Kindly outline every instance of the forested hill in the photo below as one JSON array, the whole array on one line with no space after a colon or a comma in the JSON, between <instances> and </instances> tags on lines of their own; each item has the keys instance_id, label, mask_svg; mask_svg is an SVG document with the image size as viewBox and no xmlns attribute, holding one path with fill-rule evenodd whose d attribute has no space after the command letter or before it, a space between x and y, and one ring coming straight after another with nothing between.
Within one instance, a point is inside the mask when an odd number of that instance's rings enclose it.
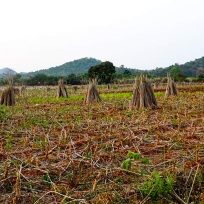
<instances>
[{"instance_id":1,"label":"forested hill","mask_svg":"<svg viewBox=\"0 0 204 204\"><path fill-rule=\"evenodd\" d=\"M185 76L194 76L201 73L201 72L204 73L204 57L197 59L193 61L188 62L182 65L180 65L182 71Z\"/></svg>"},{"instance_id":2,"label":"forested hill","mask_svg":"<svg viewBox=\"0 0 204 204\"><path fill-rule=\"evenodd\" d=\"M66 76L72 74L80 74L88 72L89 68L92 66L93 66L97 65L101 63L101 61L93 58L84 58L76 60L69 62L68 62L59 66L48 68L50 69L43 69L38 71L27 73L28 75L45 74L48 76Z\"/></svg>"},{"instance_id":3,"label":"forested hill","mask_svg":"<svg viewBox=\"0 0 204 204\"><path fill-rule=\"evenodd\" d=\"M81 59L76 60L69 62L68 62L59 66L48 68L50 69L43 69L35 72L31 72L26 74L28 76L32 76L38 74L44 74L48 76L66 76L72 74L77 74L75 75L87 73L90 67L93 66L97 65L101 63L101 61L93 58L83 58ZM165 68L158 68L151 70L144 70L125 68L116 68L116 72L118 73L122 73L126 70L128 70L133 74L135 74L146 73L156 77L165 76L166 76L167 73L171 71L171 69L176 67L179 68L182 74L187 77L194 77L200 74L204 75L204 57L197 59L186 63L181 65L176 64Z\"/></svg>"},{"instance_id":4,"label":"forested hill","mask_svg":"<svg viewBox=\"0 0 204 204\"><path fill-rule=\"evenodd\" d=\"M157 68L153 70L150 70L149 73L154 76L166 76L167 73L170 72L171 69L176 66L176 67L180 68L182 74L187 77L194 77L202 74L203 76L204 74L204 57L203 57L196 59L192 61L179 65L177 64L170 66L166 68Z\"/></svg>"},{"instance_id":5,"label":"forested hill","mask_svg":"<svg viewBox=\"0 0 204 204\"><path fill-rule=\"evenodd\" d=\"M90 67L100 64L103 61L93 58L83 58L76 60L54 67L52 67L48 69L43 69L38 71L26 73L24 74L28 76L33 76L39 74L44 74L48 76L66 76L71 74L75 74L77 75L87 73ZM144 72L144 71L136 69L130 68L120 68L116 67L116 72L118 73L122 73L126 70L129 70L131 73L136 74Z\"/></svg>"}]
</instances>

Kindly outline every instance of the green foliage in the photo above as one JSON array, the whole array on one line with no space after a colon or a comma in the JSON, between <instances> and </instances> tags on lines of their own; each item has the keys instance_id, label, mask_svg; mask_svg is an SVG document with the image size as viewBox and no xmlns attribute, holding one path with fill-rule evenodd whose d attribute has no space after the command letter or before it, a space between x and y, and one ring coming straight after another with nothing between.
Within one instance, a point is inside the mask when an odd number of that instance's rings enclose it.
<instances>
[{"instance_id":1,"label":"green foliage","mask_svg":"<svg viewBox=\"0 0 204 204\"><path fill-rule=\"evenodd\" d=\"M87 158L90 160L91 160L93 156L92 152L89 151L87 154Z\"/></svg>"},{"instance_id":2,"label":"green foliage","mask_svg":"<svg viewBox=\"0 0 204 204\"><path fill-rule=\"evenodd\" d=\"M30 77L26 79L19 79L17 83L19 84L22 83L24 84L33 86L34 85L57 85L59 80L60 79L63 77L55 76L50 76L43 74L37 74L35 75ZM86 74L82 75L79 75L71 74L67 76L63 76L64 80L67 83L65 84L77 85L84 84L86 80L87 82L88 76L87 78Z\"/></svg>"},{"instance_id":3,"label":"green foliage","mask_svg":"<svg viewBox=\"0 0 204 204\"><path fill-rule=\"evenodd\" d=\"M42 178L43 182L44 182L50 186L52 183L51 179L50 178L49 173L45 173L47 174L44 174Z\"/></svg>"},{"instance_id":4,"label":"green foliage","mask_svg":"<svg viewBox=\"0 0 204 204\"><path fill-rule=\"evenodd\" d=\"M170 74L172 78L176 81L184 81L185 78L181 70L181 69L178 64L176 64L172 66L170 70Z\"/></svg>"},{"instance_id":5,"label":"green foliage","mask_svg":"<svg viewBox=\"0 0 204 204\"><path fill-rule=\"evenodd\" d=\"M82 83L82 77L80 76L78 76L74 74L72 74L68 75L65 79L67 82L67 84L76 85L78 85Z\"/></svg>"},{"instance_id":6,"label":"green foliage","mask_svg":"<svg viewBox=\"0 0 204 204\"><path fill-rule=\"evenodd\" d=\"M141 159L142 158L141 154L132 152L133 151L128 151L127 157L131 159Z\"/></svg>"},{"instance_id":7,"label":"green foliage","mask_svg":"<svg viewBox=\"0 0 204 204\"><path fill-rule=\"evenodd\" d=\"M164 191L165 191L165 195L166 194L170 193L173 189L174 183L175 183L174 178L170 175L166 177L165 182L166 183Z\"/></svg>"},{"instance_id":8,"label":"green foliage","mask_svg":"<svg viewBox=\"0 0 204 204\"><path fill-rule=\"evenodd\" d=\"M204 70L204 57L202 57L197 59L196 59L192 61L186 63L182 65L180 65L180 67L184 75L188 77L192 76L196 76L197 75L197 71L199 70L203 72Z\"/></svg>"},{"instance_id":9,"label":"green foliage","mask_svg":"<svg viewBox=\"0 0 204 204\"><path fill-rule=\"evenodd\" d=\"M203 75L201 74L204 73L204 57L197 59L193 61L191 61L181 65L176 64L165 68L157 68L148 72L152 74L152 76L157 77L165 77L167 74L168 73L172 71L173 73L172 72L173 76L175 73L176 77L175 80L177 80L176 78L178 77L178 81L179 80L183 80L185 75L185 77L195 77L199 75Z\"/></svg>"},{"instance_id":10,"label":"green foliage","mask_svg":"<svg viewBox=\"0 0 204 204\"><path fill-rule=\"evenodd\" d=\"M13 77L15 78L13 79L15 84L20 84L18 85L22 84L22 79L23 81L22 76L21 74L17 74Z\"/></svg>"},{"instance_id":11,"label":"green foliage","mask_svg":"<svg viewBox=\"0 0 204 204\"><path fill-rule=\"evenodd\" d=\"M130 170L131 168L132 160L129 158L128 158L122 162L122 168L126 170Z\"/></svg>"},{"instance_id":12,"label":"green foliage","mask_svg":"<svg viewBox=\"0 0 204 204\"><path fill-rule=\"evenodd\" d=\"M105 62L104 62L98 65L94 66L89 69L88 74L89 78L92 79L96 78L101 83L111 83L113 80L114 75L116 71L115 72L115 68L113 64L113 63L107 61Z\"/></svg>"},{"instance_id":13,"label":"green foliage","mask_svg":"<svg viewBox=\"0 0 204 204\"><path fill-rule=\"evenodd\" d=\"M37 74L27 79L26 79L25 83L28 85L56 85L59 79L59 77L52 76L48 76L44 74L39 74L41 73Z\"/></svg>"},{"instance_id":14,"label":"green foliage","mask_svg":"<svg viewBox=\"0 0 204 204\"><path fill-rule=\"evenodd\" d=\"M8 111L8 107L7 107L3 105L1 105L0 108L0 121L4 121L3 120L7 119L8 115L9 115Z\"/></svg>"},{"instance_id":15,"label":"green foliage","mask_svg":"<svg viewBox=\"0 0 204 204\"><path fill-rule=\"evenodd\" d=\"M149 158L141 158L141 162L144 164L150 164L151 163Z\"/></svg>"},{"instance_id":16,"label":"green foliage","mask_svg":"<svg viewBox=\"0 0 204 204\"><path fill-rule=\"evenodd\" d=\"M36 137L34 142L37 148L42 149L40 150L45 150L48 144L48 140L45 138Z\"/></svg>"},{"instance_id":17,"label":"green foliage","mask_svg":"<svg viewBox=\"0 0 204 204\"><path fill-rule=\"evenodd\" d=\"M132 163L134 160L138 160L142 162L140 163L146 164L150 164L150 160L148 158L144 157L141 157L143 156L139 153L137 153L130 151L129 150L126 157L128 157L123 161L121 166L122 166L123 169L130 170L132 165Z\"/></svg>"},{"instance_id":18,"label":"green foliage","mask_svg":"<svg viewBox=\"0 0 204 204\"><path fill-rule=\"evenodd\" d=\"M24 125L24 127L28 127L26 128L34 126L39 126L44 128L48 128L49 126L49 121L45 118L39 116L37 117L30 117L26 119L28 120L25 120Z\"/></svg>"},{"instance_id":19,"label":"green foliage","mask_svg":"<svg viewBox=\"0 0 204 204\"><path fill-rule=\"evenodd\" d=\"M123 185L124 183L124 179L121 177L117 177L115 180L115 182L119 185Z\"/></svg>"},{"instance_id":20,"label":"green foliage","mask_svg":"<svg viewBox=\"0 0 204 204\"><path fill-rule=\"evenodd\" d=\"M179 123L177 118L172 118L171 122L173 127L175 128L179 126L178 125Z\"/></svg>"},{"instance_id":21,"label":"green foliage","mask_svg":"<svg viewBox=\"0 0 204 204\"><path fill-rule=\"evenodd\" d=\"M68 172L67 175L67 179L69 182L72 181L73 177L74 177L74 173L72 172Z\"/></svg>"},{"instance_id":22,"label":"green foliage","mask_svg":"<svg viewBox=\"0 0 204 204\"><path fill-rule=\"evenodd\" d=\"M8 134L5 136L5 149L7 150L11 150L13 146L13 140L14 140L12 135Z\"/></svg>"},{"instance_id":23,"label":"green foliage","mask_svg":"<svg viewBox=\"0 0 204 204\"><path fill-rule=\"evenodd\" d=\"M123 73L123 76L126 78L130 78L132 76L132 72L128 69L125 69Z\"/></svg>"},{"instance_id":24,"label":"green foliage","mask_svg":"<svg viewBox=\"0 0 204 204\"><path fill-rule=\"evenodd\" d=\"M155 171L154 171L149 179L148 179L144 182L140 188L140 190L144 196L148 196L147 195L153 200L157 200L163 196L166 196L172 192L174 184L174 180L172 176L168 176L165 178L162 177L159 172Z\"/></svg>"},{"instance_id":25,"label":"green foliage","mask_svg":"<svg viewBox=\"0 0 204 204\"><path fill-rule=\"evenodd\" d=\"M93 58L84 58L76 60L54 67L51 68L25 74L16 74L13 81L17 84L38 85L56 85L59 77L64 77L68 84L84 84L88 77L87 74L90 68L101 64L101 61ZM173 78L176 80L181 81L185 79L185 77L195 77L197 81L204 81L204 57L192 61L188 62L182 65L175 64L165 68L157 68L153 70L147 71L136 69L126 68L123 66L116 68L114 73L112 79L114 78L120 80L134 79L134 77L143 74L153 77L166 77L167 73L171 73ZM0 85L4 85L5 81L1 78L0 79ZM0 73L0 78L2 76Z\"/></svg>"}]
</instances>

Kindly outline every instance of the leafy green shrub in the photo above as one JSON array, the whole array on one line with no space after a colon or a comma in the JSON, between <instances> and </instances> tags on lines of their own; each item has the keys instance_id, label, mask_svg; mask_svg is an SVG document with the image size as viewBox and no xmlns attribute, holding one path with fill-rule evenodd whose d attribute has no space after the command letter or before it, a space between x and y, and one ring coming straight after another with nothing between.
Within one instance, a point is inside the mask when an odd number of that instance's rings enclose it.
<instances>
[{"instance_id":1,"label":"leafy green shrub","mask_svg":"<svg viewBox=\"0 0 204 204\"><path fill-rule=\"evenodd\" d=\"M172 176L171 175L164 178L161 176L159 172L155 171L154 171L149 179L148 179L144 182L140 188L140 190L144 196L148 196L147 195L153 200L157 200L161 197L164 196L168 196L166 195L170 194L173 189L174 184L174 180Z\"/></svg>"}]
</instances>

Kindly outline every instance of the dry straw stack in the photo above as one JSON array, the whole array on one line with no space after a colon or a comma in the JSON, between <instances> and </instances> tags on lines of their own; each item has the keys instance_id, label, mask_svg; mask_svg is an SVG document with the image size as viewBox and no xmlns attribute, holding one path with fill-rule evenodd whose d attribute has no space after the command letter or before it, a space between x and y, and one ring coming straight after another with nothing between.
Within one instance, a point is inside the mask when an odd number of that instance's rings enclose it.
<instances>
[{"instance_id":1,"label":"dry straw stack","mask_svg":"<svg viewBox=\"0 0 204 204\"><path fill-rule=\"evenodd\" d=\"M64 80L62 79L61 78L58 82L58 86L57 95L59 97L68 97L68 96L67 90L64 84Z\"/></svg>"},{"instance_id":2,"label":"dry straw stack","mask_svg":"<svg viewBox=\"0 0 204 204\"><path fill-rule=\"evenodd\" d=\"M140 105L140 89L139 91L140 87L140 81L138 77L135 79L134 89L133 92L133 96L131 101L130 103L130 107L132 110L135 106L136 109L139 109Z\"/></svg>"},{"instance_id":3,"label":"dry straw stack","mask_svg":"<svg viewBox=\"0 0 204 204\"><path fill-rule=\"evenodd\" d=\"M167 84L165 96L167 97L172 96L176 96L177 94L177 90L175 82L173 81L169 74L167 76Z\"/></svg>"},{"instance_id":4,"label":"dry straw stack","mask_svg":"<svg viewBox=\"0 0 204 204\"><path fill-rule=\"evenodd\" d=\"M157 107L157 102L155 97L154 94L151 84L145 76L140 76L140 78L137 78L135 82L135 86L134 88L133 95L132 99L130 103L130 107L131 109L136 108L136 109L151 108L153 109Z\"/></svg>"},{"instance_id":5,"label":"dry straw stack","mask_svg":"<svg viewBox=\"0 0 204 204\"><path fill-rule=\"evenodd\" d=\"M15 104L15 88L13 86L13 77L9 76L7 80L8 82L8 86L2 93L0 103L2 105L10 106L14 106Z\"/></svg>"},{"instance_id":6,"label":"dry straw stack","mask_svg":"<svg viewBox=\"0 0 204 204\"><path fill-rule=\"evenodd\" d=\"M23 94L26 90L26 85L25 87L24 85L20 87L20 95L24 95Z\"/></svg>"},{"instance_id":7,"label":"dry straw stack","mask_svg":"<svg viewBox=\"0 0 204 204\"><path fill-rule=\"evenodd\" d=\"M91 80L89 83L89 84L86 95L84 102L85 104L89 104L95 102L100 102L101 100L99 93L96 86L97 82L96 80Z\"/></svg>"}]
</instances>

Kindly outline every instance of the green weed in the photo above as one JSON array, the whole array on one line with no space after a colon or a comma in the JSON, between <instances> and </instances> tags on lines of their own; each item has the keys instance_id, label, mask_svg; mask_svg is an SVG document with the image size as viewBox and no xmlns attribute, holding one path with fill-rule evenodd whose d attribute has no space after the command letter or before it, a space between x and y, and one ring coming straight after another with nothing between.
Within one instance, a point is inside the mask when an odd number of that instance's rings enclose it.
<instances>
[{"instance_id":1,"label":"green weed","mask_svg":"<svg viewBox=\"0 0 204 204\"><path fill-rule=\"evenodd\" d=\"M13 146L13 142L14 140L12 135L8 134L5 136L5 149L7 150L11 150Z\"/></svg>"},{"instance_id":2,"label":"green weed","mask_svg":"<svg viewBox=\"0 0 204 204\"><path fill-rule=\"evenodd\" d=\"M131 169L132 163L135 160L137 160L144 164L149 164L152 162L148 159L150 158L142 157L143 156L139 153L137 153L130 151L128 151L126 158L122 163L122 165L121 165L123 169L129 170Z\"/></svg>"},{"instance_id":3,"label":"green weed","mask_svg":"<svg viewBox=\"0 0 204 204\"><path fill-rule=\"evenodd\" d=\"M44 182L49 186L51 186L52 182L50 178L49 173L45 173L47 174L44 174L42 178L43 182Z\"/></svg>"},{"instance_id":4,"label":"green weed","mask_svg":"<svg viewBox=\"0 0 204 204\"><path fill-rule=\"evenodd\" d=\"M1 122L7 119L7 118L9 114L8 108L5 106L0 106L0 122Z\"/></svg>"},{"instance_id":5,"label":"green weed","mask_svg":"<svg viewBox=\"0 0 204 204\"><path fill-rule=\"evenodd\" d=\"M157 200L162 197L165 196L169 195L172 192L174 184L174 180L172 176L168 176L165 178L162 177L159 172L155 171L154 171L149 179L148 179L141 185L140 189L141 193L145 196L147 196L151 197L152 200Z\"/></svg>"}]
</instances>

